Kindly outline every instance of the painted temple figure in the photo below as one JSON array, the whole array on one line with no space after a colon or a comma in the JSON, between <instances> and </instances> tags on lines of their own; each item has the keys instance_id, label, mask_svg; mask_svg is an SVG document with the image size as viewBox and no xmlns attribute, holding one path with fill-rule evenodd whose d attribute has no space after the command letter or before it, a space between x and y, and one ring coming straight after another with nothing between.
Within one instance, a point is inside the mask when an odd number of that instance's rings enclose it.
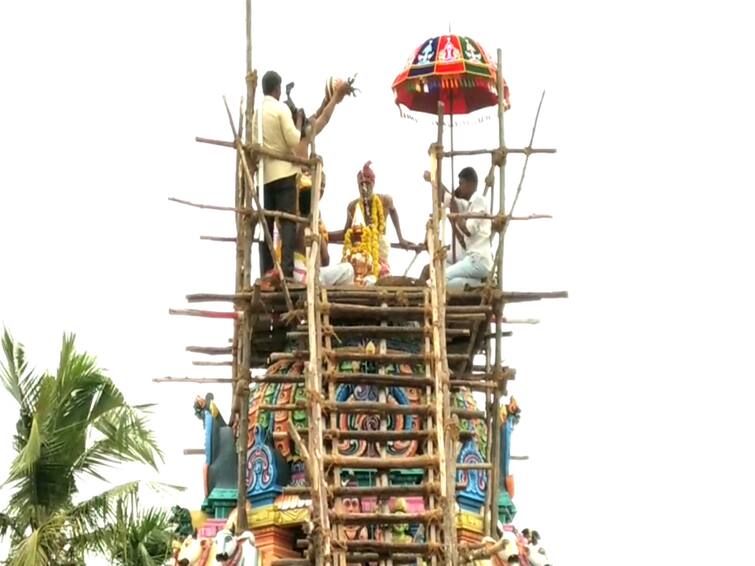
<instances>
[{"instance_id":1,"label":"painted temple figure","mask_svg":"<svg viewBox=\"0 0 755 566\"><path fill-rule=\"evenodd\" d=\"M203 422L205 441L204 485L205 499L201 509L214 518L224 518L236 504L237 482L237 458L235 446L235 437L232 427L227 424L221 415L214 401L213 393L208 393L204 398L197 397L194 404L195 415Z\"/></svg>"},{"instance_id":2,"label":"painted temple figure","mask_svg":"<svg viewBox=\"0 0 755 566\"><path fill-rule=\"evenodd\" d=\"M306 536L311 503L307 496L284 494L285 486L303 487L307 485L303 462L288 432L291 424L301 431L308 430L306 410L272 410L276 406L306 401L305 384L282 379L283 383L257 383L252 386L249 409L249 445L247 453L247 491L249 528L255 540L256 563L265 566L277 559L302 557L295 540ZM184 555L211 556L217 555L217 537L226 529L235 536L236 466L234 435L217 410L212 394L196 399L194 411L203 422L205 435L205 501L202 509L210 516L195 537L186 537L180 550ZM457 470L457 529L460 542L477 543L483 538L484 510L489 481L488 471L481 469ZM519 408L513 397L500 413L501 483L499 504L500 520L507 537L516 536L510 523L516 511L512 503L513 481L510 471L511 432L519 417ZM461 418L458 423L467 436L458 444L457 463L483 463L488 450L488 424L481 418ZM389 532L393 542L425 542L425 531L421 526L406 521L383 527L349 526L346 533L349 540L382 539ZM378 386L343 383L336 390L336 402L374 401L378 399ZM340 414L337 427L344 430L374 430L381 420L377 414ZM401 406L422 403L422 388L393 386L385 388L388 402ZM344 439L337 445L338 453L345 456L377 455L380 449L376 442L357 439ZM339 504L343 513L372 513L380 508L376 497L345 497ZM410 514L424 511L424 498L416 497L391 497L387 502L391 514ZM385 448L390 458L423 454L423 442L415 440L387 441ZM376 485L375 471L343 469L342 485L365 486ZM267 375L302 376L305 369L301 360L283 360L270 364ZM424 420L412 414L395 414L387 421L390 430L422 430ZM391 470L389 480L394 485L420 484L423 480L424 470ZM469 411L477 411L477 403L471 390L462 389L452 394L452 406ZM378 373L378 366L373 362L342 361L337 368L339 372ZM384 364L385 374L424 375L424 364ZM418 340L390 338L386 342L389 352L420 352ZM344 339L338 349L374 351L375 343L354 337ZM506 555L516 553L524 559L523 550L508 548ZM298 346L292 341L288 347L294 349Z\"/></svg>"}]
</instances>

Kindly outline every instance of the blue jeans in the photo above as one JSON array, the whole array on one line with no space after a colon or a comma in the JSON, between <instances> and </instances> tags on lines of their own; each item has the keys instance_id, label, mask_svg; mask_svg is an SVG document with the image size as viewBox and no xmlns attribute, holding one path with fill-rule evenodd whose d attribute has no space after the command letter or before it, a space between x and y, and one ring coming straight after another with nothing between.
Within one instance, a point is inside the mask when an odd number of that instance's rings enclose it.
<instances>
[{"instance_id":1,"label":"blue jeans","mask_svg":"<svg viewBox=\"0 0 755 566\"><path fill-rule=\"evenodd\" d=\"M446 267L447 288L452 289L463 289L466 284L472 287L477 287L482 285L482 279L489 275L490 270L479 256L475 255L467 255L459 261Z\"/></svg>"}]
</instances>

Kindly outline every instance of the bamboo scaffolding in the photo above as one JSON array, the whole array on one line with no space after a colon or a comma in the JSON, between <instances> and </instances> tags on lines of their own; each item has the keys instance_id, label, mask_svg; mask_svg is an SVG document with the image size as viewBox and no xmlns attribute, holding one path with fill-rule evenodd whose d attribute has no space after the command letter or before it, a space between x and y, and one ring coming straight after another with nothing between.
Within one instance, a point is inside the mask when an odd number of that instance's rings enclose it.
<instances>
[{"instance_id":1,"label":"bamboo scaffolding","mask_svg":"<svg viewBox=\"0 0 755 566\"><path fill-rule=\"evenodd\" d=\"M445 151L442 153L443 157L470 156L489 154L523 154L526 156L533 154L554 154L558 151L554 148L534 148L530 147L520 148L508 148L504 146L499 147L494 149L464 150Z\"/></svg>"},{"instance_id":2,"label":"bamboo scaffolding","mask_svg":"<svg viewBox=\"0 0 755 566\"><path fill-rule=\"evenodd\" d=\"M491 289L491 300L499 299L507 303L518 302L538 301L544 299L557 299L568 298L568 291L500 291L496 289ZM240 302L252 300L252 291L239 293L194 293L186 296L186 300L191 303L204 302ZM372 292L351 292L341 289L341 296L335 296L333 292L329 291L330 301L363 299L376 302L385 300L376 287ZM479 301L483 291L483 287L466 291L449 291L446 296L449 303L457 301ZM273 291L265 291L260 293L261 302L272 312L277 299L282 299L284 294ZM421 290L417 291L409 287L407 291L394 301L420 301L422 297ZM338 304L336 310L357 312L357 309L339 309L343 307L354 307L378 309L378 310L358 312L361 314L373 312L382 315L381 307L351 304ZM291 294L299 300L304 300L305 290L290 286ZM465 310L454 310L465 306L450 304L451 313L458 313L465 314ZM419 311L405 311L412 314L419 314ZM422 308L416 306L400 308ZM480 305L466 305L475 307ZM171 314L184 314L177 312Z\"/></svg>"},{"instance_id":3,"label":"bamboo scaffolding","mask_svg":"<svg viewBox=\"0 0 755 566\"><path fill-rule=\"evenodd\" d=\"M379 487L388 487L391 483L388 469L382 469L377 472L376 482ZM379 511L374 514L388 517L391 514L387 499L383 498L378 501L378 507ZM384 434L388 432L388 425L385 415L392 414L386 411L378 411L379 417L379 432ZM380 405L386 405L388 400L388 389L383 383L378 388L378 400ZM379 457L384 460L387 456L387 442L381 442L377 444ZM383 355L387 353L387 346L385 337L380 337L378 352ZM385 541L391 543L394 535L390 529L386 529L383 534ZM380 564L386 566L393 566L389 556L387 560L380 560ZM386 371L384 365L378 368L378 375L385 375ZM382 302L380 306L383 308L387 307L387 302ZM385 327L388 323L385 319L380 324Z\"/></svg>"},{"instance_id":4,"label":"bamboo scaffolding","mask_svg":"<svg viewBox=\"0 0 755 566\"><path fill-rule=\"evenodd\" d=\"M306 288L307 312L310 352L305 374L307 379L306 386L310 401L308 405L308 420L312 433L308 437L310 457L314 458L311 480L314 522L316 522L314 556L317 565L330 563L332 559L331 532L327 507L327 498L321 464L324 458L322 412L322 382L321 359L318 354L322 343L321 322L317 306L319 301L318 293L320 266L320 242L319 233L320 211L320 195L322 179L322 162L316 158L314 167L311 194L311 224L307 234L310 244L307 253L307 271L308 275ZM311 151L315 156L314 136Z\"/></svg>"},{"instance_id":5,"label":"bamboo scaffolding","mask_svg":"<svg viewBox=\"0 0 755 566\"><path fill-rule=\"evenodd\" d=\"M373 385L397 386L410 387L419 387L429 385L433 383L432 378L416 375L400 375L386 374L380 377L376 374L348 373L337 373L325 376L325 380L335 383L364 384Z\"/></svg>"},{"instance_id":6,"label":"bamboo scaffolding","mask_svg":"<svg viewBox=\"0 0 755 566\"><path fill-rule=\"evenodd\" d=\"M401 469L420 468L432 466L438 467L438 457L424 455L407 457L389 457L381 459L377 458L352 456L330 455L326 455L323 460L326 465L335 465L343 467L365 469Z\"/></svg>"},{"instance_id":7,"label":"bamboo scaffolding","mask_svg":"<svg viewBox=\"0 0 755 566\"><path fill-rule=\"evenodd\" d=\"M368 413L379 414L383 413L394 414L425 415L435 410L433 406L429 405L397 405L386 402L360 402L356 401L340 402L326 401L322 403L322 409L324 412L337 413ZM289 412L306 410L308 407L308 402L299 402L295 403L263 404L259 405L259 410L278 411L289 411Z\"/></svg>"},{"instance_id":8,"label":"bamboo scaffolding","mask_svg":"<svg viewBox=\"0 0 755 566\"><path fill-rule=\"evenodd\" d=\"M425 307L381 306L364 306L360 305L331 303L321 307L324 313L326 312L332 316L342 314L355 314L361 317L388 317L394 319L402 318L405 316L424 318L426 311ZM483 304L482 306L447 306L445 311L455 314L463 314L492 313L492 307Z\"/></svg>"},{"instance_id":9,"label":"bamboo scaffolding","mask_svg":"<svg viewBox=\"0 0 755 566\"><path fill-rule=\"evenodd\" d=\"M493 427L495 427L497 422L492 409L494 396L498 394L496 390L489 390L484 392L485 398L485 408L487 415L487 419L486 428L488 441L485 450L484 461L488 462L492 462ZM483 534L490 535L491 531L491 525L494 524L492 513L492 496L490 484L490 474L487 474L487 488L485 492L485 500L483 508ZM485 365L484 370L486 374L491 373L492 369L491 352L491 341L488 339L484 339L483 344L485 359ZM491 191L491 207L493 206L492 197L493 195Z\"/></svg>"},{"instance_id":10,"label":"bamboo scaffolding","mask_svg":"<svg viewBox=\"0 0 755 566\"><path fill-rule=\"evenodd\" d=\"M455 493L455 474L452 467L455 462L453 441L445 429L451 421L448 379L449 381L448 360L445 350L446 341L445 337L446 317L445 260L439 237L441 226L445 226L445 209L442 205L442 192L441 173L444 105L438 102L438 134L436 144L430 148L433 204L432 215L427 234L428 251L430 255L430 295L432 307L433 343L433 375L435 379L435 392L436 414L439 420L436 427L441 491L440 497L443 514L443 559L446 566L456 566L457 558L456 524L453 508Z\"/></svg>"},{"instance_id":11,"label":"bamboo scaffolding","mask_svg":"<svg viewBox=\"0 0 755 566\"><path fill-rule=\"evenodd\" d=\"M500 392L493 392L491 403L492 430L490 472L488 487L491 495L489 512L491 516L490 527L491 531L489 534L493 537L499 517L498 508L499 481L498 474L501 458L499 441L500 429L499 417L500 405ZM497 51L497 82L499 133L499 150L503 150L505 146L504 107L504 90L502 68L502 52L500 47ZM502 353L502 332L503 304L501 304L496 314L495 333L494 365L493 369L496 374L501 371ZM496 269L498 290L503 292L503 259L505 230L499 232L498 247L496 254L494 269ZM505 191L506 153L499 163L499 214L505 214L505 204L506 196Z\"/></svg>"},{"instance_id":12,"label":"bamboo scaffolding","mask_svg":"<svg viewBox=\"0 0 755 566\"><path fill-rule=\"evenodd\" d=\"M441 488L440 482L436 480L436 471L429 467L425 472L425 482L429 485L437 486L437 489L426 494L423 501L426 509L436 509L436 502L441 501L441 495L445 490ZM435 430L435 425L438 421L433 414L428 414L424 420L425 430L435 432L434 436L428 439L426 446L426 454L432 458L440 449L440 445L436 444L440 435ZM428 403L434 402L433 397L436 393L434 388L435 384L434 369L431 364L425 364L426 383L424 401ZM427 315L423 324L430 329L430 333L426 333L423 344L426 353L432 350L432 341L434 337L432 308ZM435 544L438 540L438 526L430 523L427 527L427 537L429 542ZM425 288L423 292L423 299L426 306L432 302L429 289ZM431 558L431 566L437 566L438 559L434 554Z\"/></svg>"},{"instance_id":13,"label":"bamboo scaffolding","mask_svg":"<svg viewBox=\"0 0 755 566\"><path fill-rule=\"evenodd\" d=\"M169 196L168 200L174 202L197 208L204 209L222 211L228 211L243 215L257 215L261 214L266 217L289 220L296 223L305 224L309 224L308 219L293 214L277 211L261 210L249 207L233 207L195 203ZM224 241L230 241L237 242L238 238L233 238Z\"/></svg>"},{"instance_id":14,"label":"bamboo scaffolding","mask_svg":"<svg viewBox=\"0 0 755 566\"><path fill-rule=\"evenodd\" d=\"M469 212L462 213L447 213L447 219L489 219L500 223L500 227L496 228L494 221L493 230L502 230L505 222L512 221L521 221L543 219L553 219L552 215L544 214L531 214L527 216L513 216L505 214L496 214Z\"/></svg>"},{"instance_id":15,"label":"bamboo scaffolding","mask_svg":"<svg viewBox=\"0 0 755 566\"><path fill-rule=\"evenodd\" d=\"M229 383L233 383L233 378L213 378L191 377L159 377L152 380L155 383L199 383L210 384Z\"/></svg>"},{"instance_id":16,"label":"bamboo scaffolding","mask_svg":"<svg viewBox=\"0 0 755 566\"><path fill-rule=\"evenodd\" d=\"M346 548L352 550L369 550L385 556L393 553L402 552L411 552L425 555L433 553L441 553L443 549L441 544L421 543L399 543L374 540L355 540L353 541L344 541Z\"/></svg>"},{"instance_id":17,"label":"bamboo scaffolding","mask_svg":"<svg viewBox=\"0 0 755 566\"><path fill-rule=\"evenodd\" d=\"M330 440L330 454L338 455L338 444L333 433L337 434L338 416L334 410L328 415L330 429L323 432L325 438ZM330 350L332 346L332 333L323 330L331 326L328 313L322 313L322 332L325 349ZM330 486L338 489L342 486L341 467L334 467L330 472ZM336 551L334 555L334 565L339 566L346 566L345 553L336 545ZM323 382L327 384L328 399L329 404L336 404L336 384ZM336 540L339 541L345 538L345 530L342 524L335 524L335 530ZM327 374L336 371L335 363L331 358L327 358L325 362ZM321 304L327 305L329 301L327 289L320 289ZM340 501L336 499L334 503L335 508L340 508Z\"/></svg>"},{"instance_id":18,"label":"bamboo scaffolding","mask_svg":"<svg viewBox=\"0 0 755 566\"><path fill-rule=\"evenodd\" d=\"M169 315L194 316L207 318L226 319L233 319L237 318L238 314L237 312L229 312L209 311L190 309L169 309Z\"/></svg>"},{"instance_id":19,"label":"bamboo scaffolding","mask_svg":"<svg viewBox=\"0 0 755 566\"><path fill-rule=\"evenodd\" d=\"M361 564L378 562L384 555L372 552L346 552L346 560L348 564ZM393 564L413 564L417 566L418 562L418 557L415 553L408 554L404 553L392 552L390 558ZM430 556L431 564L434 564L438 557L434 554ZM420 559L420 564L425 564L424 559Z\"/></svg>"},{"instance_id":20,"label":"bamboo scaffolding","mask_svg":"<svg viewBox=\"0 0 755 566\"><path fill-rule=\"evenodd\" d=\"M230 242L234 243L238 241L236 237L213 236L208 235L199 235L200 240L210 241L223 242Z\"/></svg>"},{"instance_id":21,"label":"bamboo scaffolding","mask_svg":"<svg viewBox=\"0 0 755 566\"><path fill-rule=\"evenodd\" d=\"M250 378L250 384L259 383L305 383L305 376L298 376L274 374L266 374Z\"/></svg>"},{"instance_id":22,"label":"bamboo scaffolding","mask_svg":"<svg viewBox=\"0 0 755 566\"><path fill-rule=\"evenodd\" d=\"M289 162L290 163L307 167L313 167L315 158L302 158L290 152L281 152L267 148L257 143L247 143L242 145L243 150L265 157ZM195 139L196 142L220 146L230 148L237 148L237 144L234 142L201 137L196 136Z\"/></svg>"},{"instance_id":23,"label":"bamboo scaffolding","mask_svg":"<svg viewBox=\"0 0 755 566\"><path fill-rule=\"evenodd\" d=\"M385 364L390 363L424 363L427 359L427 354L413 354L402 352L388 352L384 354L377 353L371 354L366 352L346 351L333 350L322 352L323 358L331 357L335 360L340 361L359 361L381 363ZM293 351L291 352L277 352L272 354L270 358L273 362L277 361L306 359L312 353L305 351ZM448 360L458 361L467 360L467 354L447 354Z\"/></svg>"},{"instance_id":24,"label":"bamboo scaffolding","mask_svg":"<svg viewBox=\"0 0 755 566\"><path fill-rule=\"evenodd\" d=\"M457 464L456 467L457 470L491 470L493 466L489 463L481 463L467 464L461 463Z\"/></svg>"},{"instance_id":25,"label":"bamboo scaffolding","mask_svg":"<svg viewBox=\"0 0 755 566\"><path fill-rule=\"evenodd\" d=\"M383 525L409 523L412 524L420 523L427 524L434 521L438 521L443 516L439 509L434 510L414 513L402 513L398 514L392 513L342 513L331 511L330 516L331 522L347 525Z\"/></svg>"},{"instance_id":26,"label":"bamboo scaffolding","mask_svg":"<svg viewBox=\"0 0 755 566\"><path fill-rule=\"evenodd\" d=\"M440 485L436 482L413 485L391 485L386 487L376 486L344 486L337 488L330 488L334 495L339 496L364 497L375 497L406 496L435 494L439 494Z\"/></svg>"},{"instance_id":27,"label":"bamboo scaffolding","mask_svg":"<svg viewBox=\"0 0 755 566\"><path fill-rule=\"evenodd\" d=\"M227 355L232 354L233 350L232 346L222 347L191 346L188 346L185 348L187 352L204 354L209 355Z\"/></svg>"},{"instance_id":28,"label":"bamboo scaffolding","mask_svg":"<svg viewBox=\"0 0 755 566\"><path fill-rule=\"evenodd\" d=\"M339 325L335 326L324 327L322 331L339 336L353 335L362 336L379 336L426 335L432 333L432 328L426 325L421 327L362 325ZM470 329L446 329L447 336L464 337L470 335ZM287 332L287 336L291 338L297 338L306 336L306 325L300 330Z\"/></svg>"},{"instance_id":29,"label":"bamboo scaffolding","mask_svg":"<svg viewBox=\"0 0 755 566\"><path fill-rule=\"evenodd\" d=\"M335 440L351 439L366 440L373 442L377 441L418 440L424 440L436 433L433 429L425 430L352 430L330 429L324 432L325 437Z\"/></svg>"}]
</instances>

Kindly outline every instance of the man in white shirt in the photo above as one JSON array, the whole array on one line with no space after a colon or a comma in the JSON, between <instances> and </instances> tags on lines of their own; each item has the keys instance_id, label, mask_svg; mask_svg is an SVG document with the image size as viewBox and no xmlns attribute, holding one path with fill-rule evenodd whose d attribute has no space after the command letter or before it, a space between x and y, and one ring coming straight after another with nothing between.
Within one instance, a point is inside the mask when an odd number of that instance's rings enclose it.
<instances>
[{"instance_id":1,"label":"man in white shirt","mask_svg":"<svg viewBox=\"0 0 755 566\"><path fill-rule=\"evenodd\" d=\"M446 267L447 287L451 289L462 289L467 285L473 287L482 286L482 280L488 277L492 271L493 261L491 250L491 223L490 219L468 218L454 218L452 223L459 238L463 253L457 262ZM468 166L460 171L458 176L459 184L452 196L447 194L444 202L451 212L489 214L484 198L476 194L478 178L474 169Z\"/></svg>"},{"instance_id":2,"label":"man in white shirt","mask_svg":"<svg viewBox=\"0 0 755 566\"><path fill-rule=\"evenodd\" d=\"M262 107L262 123L263 137L262 144L264 148L283 153L293 153L300 141L300 132L293 120L289 107L280 101L282 80L279 74L274 71L269 71L262 77L262 89L264 96ZM296 177L299 172L299 167L286 161L265 156L263 160L264 169L263 209L294 214L296 210ZM292 279L294 267L294 250L296 234L296 227L293 222L281 219L280 224L281 250L281 265L284 277ZM260 246L261 275L266 275L274 266L273 259L267 246ZM273 233L275 220L269 216L266 221L271 234ZM255 124L254 135L258 131Z\"/></svg>"},{"instance_id":3,"label":"man in white shirt","mask_svg":"<svg viewBox=\"0 0 755 566\"><path fill-rule=\"evenodd\" d=\"M475 218L476 219L456 218L455 223L456 227L462 236L461 242L464 252L460 260L453 264L448 266L446 273L449 288L462 288L466 285L479 286L484 278L488 277L493 267L493 259L491 251L491 221L487 219ZM478 178L474 168L466 167L459 172L459 186L454 192L454 198L450 200L450 211L487 214L488 210L484 198L476 194Z\"/></svg>"}]
</instances>

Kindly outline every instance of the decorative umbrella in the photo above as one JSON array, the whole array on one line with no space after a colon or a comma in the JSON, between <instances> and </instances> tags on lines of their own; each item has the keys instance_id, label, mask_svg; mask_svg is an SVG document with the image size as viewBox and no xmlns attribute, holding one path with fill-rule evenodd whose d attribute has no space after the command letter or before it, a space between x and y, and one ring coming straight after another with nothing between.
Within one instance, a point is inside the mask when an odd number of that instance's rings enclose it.
<instances>
[{"instance_id":1,"label":"decorative umbrella","mask_svg":"<svg viewBox=\"0 0 755 566\"><path fill-rule=\"evenodd\" d=\"M436 114L438 101L443 101L447 113L451 115L470 113L480 109L496 105L498 100L496 86L497 71L495 64L476 41L468 37L448 34L428 39L419 46L403 71L397 76L392 85L396 98L396 104L413 111ZM504 80L504 110L510 108L509 91Z\"/></svg>"}]
</instances>

